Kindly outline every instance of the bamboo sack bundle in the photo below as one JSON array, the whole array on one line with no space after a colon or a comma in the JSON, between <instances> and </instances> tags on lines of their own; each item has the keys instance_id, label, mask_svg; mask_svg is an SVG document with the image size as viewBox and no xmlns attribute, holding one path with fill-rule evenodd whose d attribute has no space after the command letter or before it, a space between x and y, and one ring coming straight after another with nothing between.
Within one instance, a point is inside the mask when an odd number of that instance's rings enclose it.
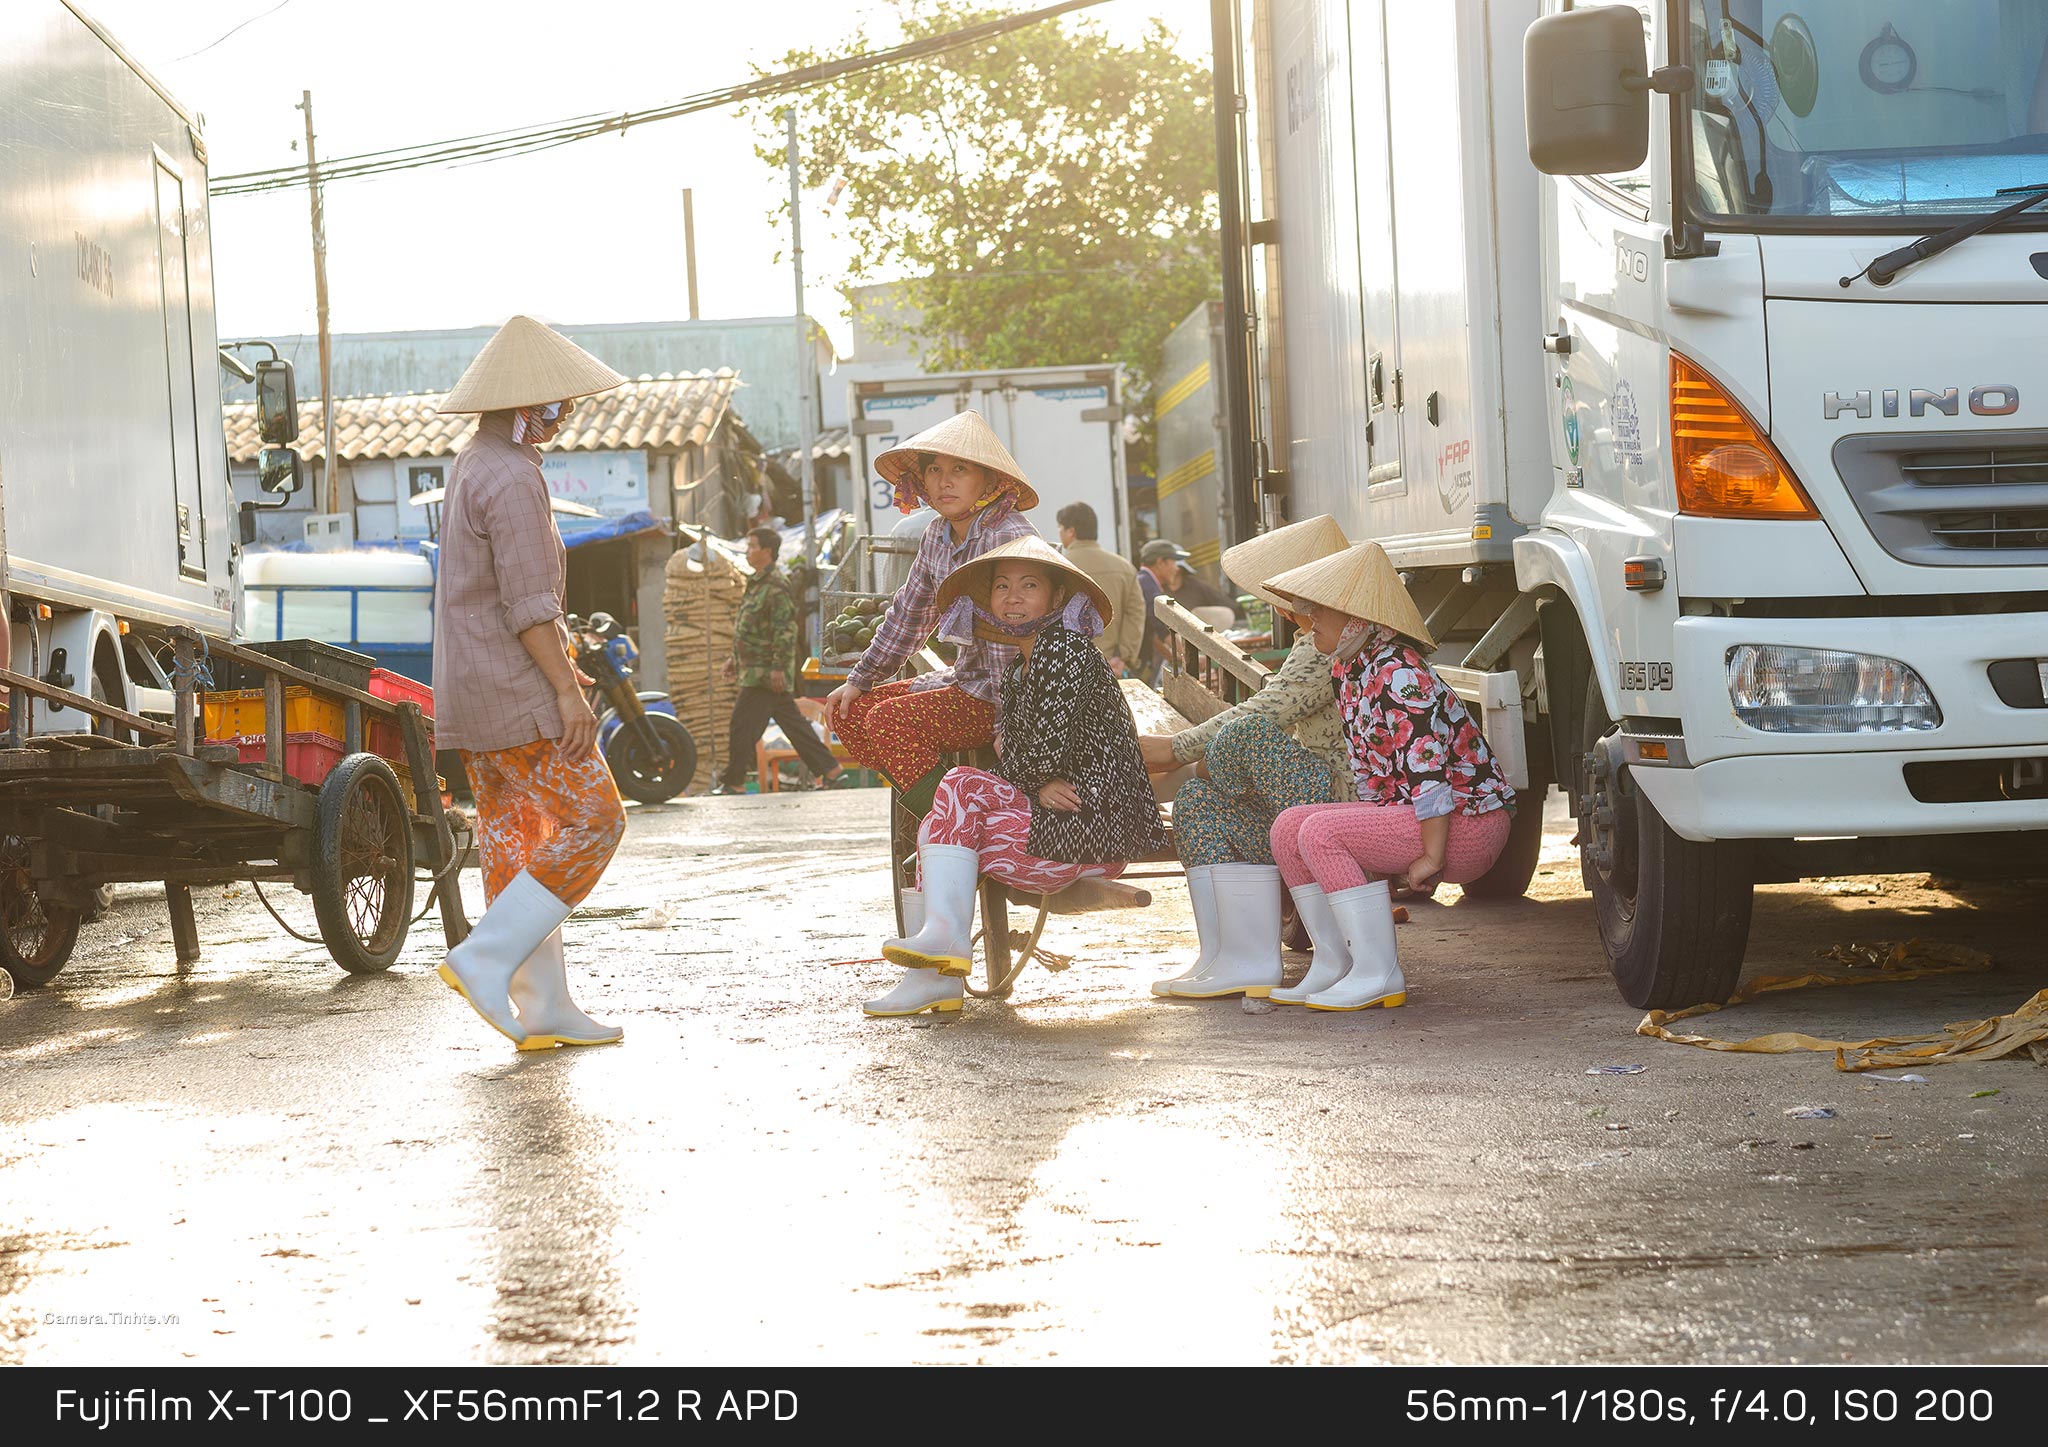
<instances>
[{"instance_id":1,"label":"bamboo sack bundle","mask_svg":"<svg viewBox=\"0 0 2048 1447\"><path fill-rule=\"evenodd\" d=\"M690 557L688 548L675 551L666 563L664 597L665 637L670 695L676 711L698 744L698 767L689 789L700 794L709 789L724 766L731 713L738 694L738 680L726 678L723 667L732 656L734 625L747 582L744 571L708 547L703 562Z\"/></svg>"}]
</instances>

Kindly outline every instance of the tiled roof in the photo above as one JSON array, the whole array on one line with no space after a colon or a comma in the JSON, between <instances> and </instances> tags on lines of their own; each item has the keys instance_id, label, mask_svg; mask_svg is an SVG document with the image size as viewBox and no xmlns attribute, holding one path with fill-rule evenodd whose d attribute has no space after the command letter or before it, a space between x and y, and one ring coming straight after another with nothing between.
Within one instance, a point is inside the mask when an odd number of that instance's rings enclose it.
<instances>
[{"instance_id":1,"label":"tiled roof","mask_svg":"<svg viewBox=\"0 0 2048 1447\"><path fill-rule=\"evenodd\" d=\"M544 448L548 451L625 449L672 450L705 443L728 414L740 380L732 369L678 375L643 376L606 393L579 399L566 429ZM336 452L343 461L451 455L470 434L476 418L465 414L442 414L435 410L444 393L337 398L335 409ZM228 404L223 409L230 458L237 463L253 462L260 447L254 402ZM308 461L324 456L321 405L316 401L301 403L298 451Z\"/></svg>"}]
</instances>

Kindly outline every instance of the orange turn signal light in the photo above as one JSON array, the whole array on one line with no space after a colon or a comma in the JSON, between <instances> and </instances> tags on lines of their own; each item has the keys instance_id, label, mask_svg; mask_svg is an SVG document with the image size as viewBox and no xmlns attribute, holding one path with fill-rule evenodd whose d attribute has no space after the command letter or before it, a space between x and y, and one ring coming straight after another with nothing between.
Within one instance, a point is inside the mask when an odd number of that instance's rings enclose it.
<instances>
[{"instance_id":1,"label":"orange turn signal light","mask_svg":"<svg viewBox=\"0 0 2048 1447\"><path fill-rule=\"evenodd\" d=\"M1680 511L1688 515L1730 518L1813 519L1819 514L1782 457L1743 409L1708 374L1674 351L1671 356L1670 391L1674 466Z\"/></svg>"}]
</instances>

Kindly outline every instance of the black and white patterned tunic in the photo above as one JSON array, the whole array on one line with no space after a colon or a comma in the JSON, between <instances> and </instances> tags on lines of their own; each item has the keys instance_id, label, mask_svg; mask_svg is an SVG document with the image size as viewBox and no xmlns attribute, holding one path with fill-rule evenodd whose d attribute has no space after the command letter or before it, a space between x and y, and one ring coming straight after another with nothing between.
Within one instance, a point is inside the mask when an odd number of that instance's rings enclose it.
<instances>
[{"instance_id":1,"label":"black and white patterned tunic","mask_svg":"<svg viewBox=\"0 0 2048 1447\"><path fill-rule=\"evenodd\" d=\"M1043 859L1076 864L1125 862L1157 855L1171 844L1142 760L1130 707L1100 653L1087 638L1057 623L1039 634L1028 659L1009 662L1001 677L996 735L1001 758L996 772L1032 797L1029 852ZM1071 782L1083 803L1077 814L1050 810L1037 803L1038 790L1055 778Z\"/></svg>"}]
</instances>

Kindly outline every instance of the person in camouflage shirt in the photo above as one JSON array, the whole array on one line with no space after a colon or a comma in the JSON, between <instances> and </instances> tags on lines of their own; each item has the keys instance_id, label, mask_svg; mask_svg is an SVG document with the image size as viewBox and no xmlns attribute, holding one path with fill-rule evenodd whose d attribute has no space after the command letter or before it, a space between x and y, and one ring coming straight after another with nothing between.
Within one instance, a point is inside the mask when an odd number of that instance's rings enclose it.
<instances>
[{"instance_id":1,"label":"person in camouflage shirt","mask_svg":"<svg viewBox=\"0 0 2048 1447\"><path fill-rule=\"evenodd\" d=\"M782 538L774 529L759 526L747 535L747 562L752 571L735 623L733 657L725 664L726 677L738 676L740 691L731 716L728 759L714 794L741 792L759 740L772 718L813 774L825 785L845 781L847 773L798 707L792 684L798 656L799 612L786 580L775 566Z\"/></svg>"}]
</instances>

